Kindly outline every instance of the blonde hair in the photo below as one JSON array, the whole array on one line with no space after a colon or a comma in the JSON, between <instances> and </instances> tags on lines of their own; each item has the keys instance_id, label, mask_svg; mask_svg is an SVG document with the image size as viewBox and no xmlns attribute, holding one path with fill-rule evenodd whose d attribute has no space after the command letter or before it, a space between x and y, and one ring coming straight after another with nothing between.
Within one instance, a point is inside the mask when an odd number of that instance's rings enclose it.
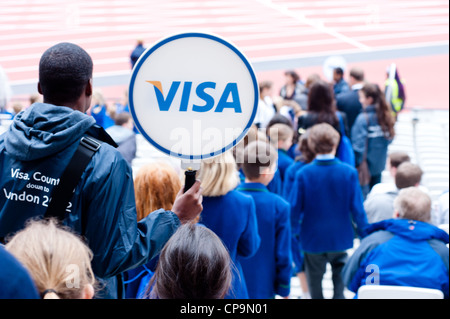
<instances>
[{"instance_id":1,"label":"blonde hair","mask_svg":"<svg viewBox=\"0 0 450 319\"><path fill-rule=\"evenodd\" d=\"M214 158L202 161L200 171L199 169L197 178L202 182L203 195L211 197L220 196L224 195L235 188L240 182L235 159L230 151L228 151Z\"/></svg>"},{"instance_id":2,"label":"blonde hair","mask_svg":"<svg viewBox=\"0 0 450 319\"><path fill-rule=\"evenodd\" d=\"M165 162L155 162L143 166L138 172L135 178L134 183L136 201L137 219L140 220L145 217L150 213L158 209L171 210L177 194L181 188L181 180L174 168L169 164Z\"/></svg>"},{"instance_id":3,"label":"blonde hair","mask_svg":"<svg viewBox=\"0 0 450 319\"><path fill-rule=\"evenodd\" d=\"M85 287L89 284L94 285L95 279L91 265L92 253L88 246L76 235L67 228L58 226L55 220L33 220L27 223L26 227L14 235L9 242L5 245L6 249L18 259L29 271L37 288L43 299L77 299L82 298Z\"/></svg>"},{"instance_id":4,"label":"blonde hair","mask_svg":"<svg viewBox=\"0 0 450 319\"><path fill-rule=\"evenodd\" d=\"M394 210L398 212L399 218L415 220L425 222L430 222L431 218L432 201L428 194L427 194L416 187L408 187L402 189L394 201Z\"/></svg>"}]
</instances>

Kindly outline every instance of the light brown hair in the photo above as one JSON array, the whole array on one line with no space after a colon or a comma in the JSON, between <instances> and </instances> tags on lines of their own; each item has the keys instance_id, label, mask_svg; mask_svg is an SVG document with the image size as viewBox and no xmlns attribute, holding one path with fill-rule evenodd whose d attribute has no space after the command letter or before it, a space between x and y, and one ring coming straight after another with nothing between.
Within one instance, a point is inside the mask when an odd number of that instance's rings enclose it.
<instances>
[{"instance_id":1,"label":"light brown hair","mask_svg":"<svg viewBox=\"0 0 450 319\"><path fill-rule=\"evenodd\" d=\"M82 298L84 288L89 284L94 285L95 279L91 265L92 253L88 246L76 235L69 228L63 227L58 225L55 220L51 219L49 221L35 220L29 221L25 228L14 235L8 242L5 247L12 254L28 269L37 288L43 299L77 299ZM43 293L50 290L52 292Z\"/></svg>"},{"instance_id":2,"label":"light brown hair","mask_svg":"<svg viewBox=\"0 0 450 319\"><path fill-rule=\"evenodd\" d=\"M422 169L417 165L410 162L404 162L398 166L397 171L395 177L395 183L397 188L400 189L415 186L420 183L423 173Z\"/></svg>"},{"instance_id":3,"label":"light brown hair","mask_svg":"<svg viewBox=\"0 0 450 319\"><path fill-rule=\"evenodd\" d=\"M134 183L136 201L137 219L140 220L145 217L150 213L158 209L171 210L177 194L181 188L181 181L179 176L173 167L169 164L165 162L153 162L140 168L135 178Z\"/></svg>"},{"instance_id":4,"label":"light brown hair","mask_svg":"<svg viewBox=\"0 0 450 319\"><path fill-rule=\"evenodd\" d=\"M242 165L242 169L247 179L253 180L258 179L261 175L261 169L268 167L273 167L276 163L278 156L276 149L268 143L260 141L255 141L248 144L244 152L244 162Z\"/></svg>"},{"instance_id":5,"label":"light brown hair","mask_svg":"<svg viewBox=\"0 0 450 319\"><path fill-rule=\"evenodd\" d=\"M268 128L267 131L270 138L270 142L274 145L277 146L277 142L279 141L283 141L292 140L294 134L294 130L288 125L281 123L276 123Z\"/></svg>"},{"instance_id":6,"label":"light brown hair","mask_svg":"<svg viewBox=\"0 0 450 319\"><path fill-rule=\"evenodd\" d=\"M356 80L360 82L364 81L364 72L361 68L357 67L353 67L348 74Z\"/></svg>"},{"instance_id":7,"label":"light brown hair","mask_svg":"<svg viewBox=\"0 0 450 319\"><path fill-rule=\"evenodd\" d=\"M394 202L394 209L399 213L399 218L415 220L425 222L429 222L431 218L431 198L425 193L416 187L409 187L401 190L398 195Z\"/></svg>"},{"instance_id":8,"label":"light brown hair","mask_svg":"<svg viewBox=\"0 0 450 319\"><path fill-rule=\"evenodd\" d=\"M334 148L338 145L340 138L339 134L330 124L326 123L321 123L313 126L309 129L308 146L313 153L318 154L327 154L332 152Z\"/></svg>"},{"instance_id":9,"label":"light brown hair","mask_svg":"<svg viewBox=\"0 0 450 319\"><path fill-rule=\"evenodd\" d=\"M399 165L405 162L410 162L410 157L406 152L396 151L398 152L393 152L389 154L389 162L391 167L398 168Z\"/></svg>"}]
</instances>

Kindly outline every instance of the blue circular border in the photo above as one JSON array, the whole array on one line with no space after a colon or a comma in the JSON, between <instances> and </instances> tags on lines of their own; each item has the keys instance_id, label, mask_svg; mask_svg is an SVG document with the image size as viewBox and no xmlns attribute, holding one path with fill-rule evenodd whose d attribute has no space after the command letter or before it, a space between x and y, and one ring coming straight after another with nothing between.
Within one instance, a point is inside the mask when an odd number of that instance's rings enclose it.
<instances>
[{"instance_id":1,"label":"blue circular border","mask_svg":"<svg viewBox=\"0 0 450 319\"><path fill-rule=\"evenodd\" d=\"M129 87L129 107L134 121L139 131L145 138L148 141L159 150L168 155L183 159L193 160L206 159L222 154L236 145L245 137L253 122L256 114L259 98L258 86L255 74L250 64L243 54L235 47L221 38L209 34L199 33L184 33L169 37L159 42L152 47L146 50L139 59L133 69ZM170 151L161 146L150 137L144 130L139 122L134 109L133 92L135 80L141 66L148 57L159 48L169 42L179 39L189 37L196 37L209 39L221 43L230 49L243 61L251 76L254 87L255 100L253 110L250 119L242 133L231 143L220 150L213 153L198 155L188 155L176 153Z\"/></svg>"}]
</instances>

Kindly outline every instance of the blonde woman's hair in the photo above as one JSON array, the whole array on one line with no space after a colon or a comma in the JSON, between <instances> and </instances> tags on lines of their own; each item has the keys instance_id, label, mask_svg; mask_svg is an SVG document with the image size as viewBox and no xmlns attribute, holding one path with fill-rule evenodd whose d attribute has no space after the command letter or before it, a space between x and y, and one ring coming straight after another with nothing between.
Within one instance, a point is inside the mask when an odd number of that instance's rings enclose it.
<instances>
[{"instance_id":1,"label":"blonde woman's hair","mask_svg":"<svg viewBox=\"0 0 450 319\"><path fill-rule=\"evenodd\" d=\"M145 217L150 213L158 209L171 210L176 197L181 188L181 181L179 176L173 167L169 164L165 162L155 162L146 165L140 168L135 178L134 183L136 201L137 219L140 220Z\"/></svg>"},{"instance_id":2,"label":"blonde woman's hair","mask_svg":"<svg viewBox=\"0 0 450 319\"><path fill-rule=\"evenodd\" d=\"M203 196L213 197L225 195L239 184L239 177L235 160L231 151L228 151L214 158L202 161L200 171L199 169L197 177L202 182Z\"/></svg>"},{"instance_id":3,"label":"blonde woman's hair","mask_svg":"<svg viewBox=\"0 0 450 319\"><path fill-rule=\"evenodd\" d=\"M58 226L55 220L33 220L27 223L26 227L14 235L5 246L7 250L17 258L29 271L40 294L43 299L81 299L85 288L88 284L95 285L95 279L91 265L92 253L88 246L76 235L66 227Z\"/></svg>"}]
</instances>

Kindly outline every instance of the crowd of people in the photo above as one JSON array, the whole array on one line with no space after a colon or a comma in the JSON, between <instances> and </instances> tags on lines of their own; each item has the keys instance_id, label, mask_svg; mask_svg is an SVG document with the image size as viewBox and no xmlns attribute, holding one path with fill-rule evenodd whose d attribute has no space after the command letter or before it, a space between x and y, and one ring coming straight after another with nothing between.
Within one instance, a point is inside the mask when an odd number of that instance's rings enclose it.
<instances>
[{"instance_id":1,"label":"crowd of people","mask_svg":"<svg viewBox=\"0 0 450 319\"><path fill-rule=\"evenodd\" d=\"M371 284L412 286L438 289L449 298L449 234L437 226L448 225L448 191L434 204L421 182L422 170L403 152L388 153L388 146L395 137L395 113L405 98L403 85L399 83L394 107L385 97L384 90L366 79L361 68L353 67L346 82L343 68L336 68L332 84L315 74L310 75L304 83L295 71L285 71L286 83L275 95L271 81L260 82L260 98L254 124L239 145L216 158L202 161L195 184L185 193L179 173L167 162L153 162L140 168L133 179L131 164L136 153L136 133L126 101L108 106L100 92L92 88L92 59L80 46L61 42L48 49L40 59L38 89L43 98L13 116L12 124L0 138L0 160L2 171L0 205L0 250L0 298L26 298L61 299L84 298L217 299L266 299L291 297L291 277L299 277L303 299L323 299L322 281L328 262L332 268L333 298L342 299L346 288L356 294L361 286ZM87 137L97 146L73 193L62 218L45 218L50 194L64 182L65 168ZM388 169L394 182L383 182L381 176ZM376 280L372 271L367 270L368 265L377 265ZM349 248L357 248L350 258L347 252ZM355 238L360 240L359 247L353 247Z\"/></svg>"}]
</instances>

